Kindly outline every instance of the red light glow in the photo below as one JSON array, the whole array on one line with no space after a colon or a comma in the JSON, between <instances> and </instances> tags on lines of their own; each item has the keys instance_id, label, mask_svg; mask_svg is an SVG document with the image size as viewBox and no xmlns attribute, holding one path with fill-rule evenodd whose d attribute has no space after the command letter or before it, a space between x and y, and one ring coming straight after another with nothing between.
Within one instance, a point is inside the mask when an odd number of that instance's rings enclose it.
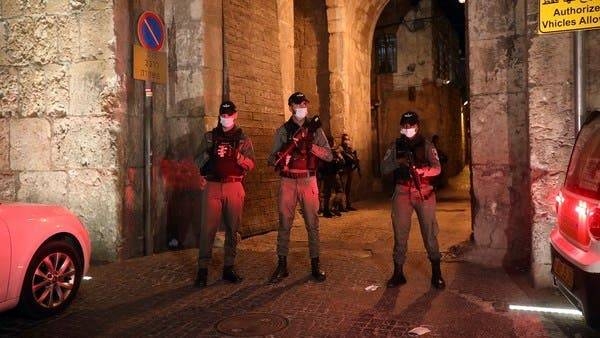
<instances>
[{"instance_id":1,"label":"red light glow","mask_svg":"<svg viewBox=\"0 0 600 338\"><path fill-rule=\"evenodd\" d=\"M583 217L587 216L587 206L586 202L582 201L581 200L575 209L575 211L580 215L578 216Z\"/></svg>"}]
</instances>

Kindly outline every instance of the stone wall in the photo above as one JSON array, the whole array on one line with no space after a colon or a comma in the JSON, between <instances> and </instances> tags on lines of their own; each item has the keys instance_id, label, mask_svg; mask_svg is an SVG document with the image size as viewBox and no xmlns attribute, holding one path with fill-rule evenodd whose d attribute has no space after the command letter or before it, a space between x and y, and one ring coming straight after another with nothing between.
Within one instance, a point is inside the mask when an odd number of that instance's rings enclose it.
<instances>
[{"instance_id":1,"label":"stone wall","mask_svg":"<svg viewBox=\"0 0 600 338\"><path fill-rule=\"evenodd\" d=\"M530 257L531 201L529 195L529 141L527 91L527 58L524 1L468 1L468 52L469 58L472 154L473 220L475 240L480 249L473 252L473 259L490 264L499 264L528 266Z\"/></svg>"},{"instance_id":2,"label":"stone wall","mask_svg":"<svg viewBox=\"0 0 600 338\"><path fill-rule=\"evenodd\" d=\"M158 184L162 185L164 194L157 197L157 204L162 204L165 215L157 233L157 250L164 250L167 244L171 247L179 246L187 248L197 246L201 216L201 192L198 185L199 173L193 161L204 134L215 126L218 113L218 108L221 102L223 85L222 76L223 69L222 44L222 1L196 1L165 1L165 21L168 32L169 79L167 87L167 106L162 132L166 146L163 157L158 159L156 164L160 166Z\"/></svg>"},{"instance_id":3,"label":"stone wall","mask_svg":"<svg viewBox=\"0 0 600 338\"><path fill-rule=\"evenodd\" d=\"M321 118L325 132L329 134L329 78L328 55L328 39L327 24L325 0L318 1L294 1L294 17L295 87L294 91L301 91L310 99L309 111L311 115L319 114ZM286 98L292 94L288 93Z\"/></svg>"},{"instance_id":4,"label":"stone wall","mask_svg":"<svg viewBox=\"0 0 600 338\"><path fill-rule=\"evenodd\" d=\"M119 224L121 203L119 175L119 153L117 145L122 134L120 117L120 80L115 71L115 39L112 2L100 1L16 1L1 1L0 28L0 71L3 80L0 86L0 171L0 195L6 200L59 204L69 208L82 219L90 233L96 259L115 259L121 237Z\"/></svg>"},{"instance_id":5,"label":"stone wall","mask_svg":"<svg viewBox=\"0 0 600 338\"><path fill-rule=\"evenodd\" d=\"M266 167L267 159L272 147L274 131L282 124L288 113L281 110L282 94L282 81L280 52L278 10L276 0L258 0L254 1L234 0L224 0L224 35L226 47L225 54L227 69L228 96L238 107L238 122L253 141L256 157L256 167L248 176L246 182L246 198L244 214L244 222L241 232L245 236L276 229L278 220L277 203L279 180L272 167Z\"/></svg>"}]
</instances>

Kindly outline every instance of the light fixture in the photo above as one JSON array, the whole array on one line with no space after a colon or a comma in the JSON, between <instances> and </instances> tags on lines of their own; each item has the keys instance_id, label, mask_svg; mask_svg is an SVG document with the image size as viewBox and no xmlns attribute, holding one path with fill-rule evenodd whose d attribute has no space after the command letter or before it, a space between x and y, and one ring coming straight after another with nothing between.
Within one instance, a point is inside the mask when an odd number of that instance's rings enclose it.
<instances>
[{"instance_id":1,"label":"light fixture","mask_svg":"<svg viewBox=\"0 0 600 338\"><path fill-rule=\"evenodd\" d=\"M581 311L574 309L559 308L541 307L531 306L513 305L509 305L509 309L514 310L530 311L537 312L555 313L560 314L566 314L578 316L582 316L583 315Z\"/></svg>"},{"instance_id":2,"label":"light fixture","mask_svg":"<svg viewBox=\"0 0 600 338\"><path fill-rule=\"evenodd\" d=\"M466 1L467 0L458 0L459 3L464 4Z\"/></svg>"},{"instance_id":3,"label":"light fixture","mask_svg":"<svg viewBox=\"0 0 600 338\"><path fill-rule=\"evenodd\" d=\"M87 280L85 281L90 280L93 278L90 276L83 276L83 280Z\"/></svg>"},{"instance_id":4,"label":"light fixture","mask_svg":"<svg viewBox=\"0 0 600 338\"><path fill-rule=\"evenodd\" d=\"M469 102L467 99L465 102L464 100L463 106L467 106Z\"/></svg>"}]
</instances>

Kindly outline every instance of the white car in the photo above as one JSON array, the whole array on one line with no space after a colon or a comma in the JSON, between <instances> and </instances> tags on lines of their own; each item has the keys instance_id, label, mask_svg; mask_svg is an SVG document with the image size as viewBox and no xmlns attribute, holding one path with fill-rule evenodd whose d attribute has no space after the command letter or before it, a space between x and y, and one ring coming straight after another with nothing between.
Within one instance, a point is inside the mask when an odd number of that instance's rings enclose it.
<instances>
[{"instance_id":1,"label":"white car","mask_svg":"<svg viewBox=\"0 0 600 338\"><path fill-rule=\"evenodd\" d=\"M557 224L552 231L550 236L552 260L552 272L555 283L562 293L576 306L583 311L587 324L593 328L600 329L600 112L594 111L584 125L578 135L572 154L564 183L556 199L557 205Z\"/></svg>"},{"instance_id":2,"label":"white car","mask_svg":"<svg viewBox=\"0 0 600 338\"><path fill-rule=\"evenodd\" d=\"M0 312L18 306L27 314L37 317L52 315L63 310L72 302L79 288L82 278L86 274L89 267L91 248L89 234L77 217L64 207L48 205L20 203L0 203Z\"/></svg>"}]
</instances>

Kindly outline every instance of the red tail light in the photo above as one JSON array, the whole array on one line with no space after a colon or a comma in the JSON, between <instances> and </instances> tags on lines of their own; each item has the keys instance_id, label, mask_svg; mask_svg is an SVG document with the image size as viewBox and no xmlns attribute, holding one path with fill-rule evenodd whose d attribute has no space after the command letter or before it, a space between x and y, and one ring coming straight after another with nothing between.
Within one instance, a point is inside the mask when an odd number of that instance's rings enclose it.
<instances>
[{"instance_id":1,"label":"red tail light","mask_svg":"<svg viewBox=\"0 0 600 338\"><path fill-rule=\"evenodd\" d=\"M589 215L588 221L589 231L590 235L596 240L600 240L600 208L595 208L593 212Z\"/></svg>"}]
</instances>

